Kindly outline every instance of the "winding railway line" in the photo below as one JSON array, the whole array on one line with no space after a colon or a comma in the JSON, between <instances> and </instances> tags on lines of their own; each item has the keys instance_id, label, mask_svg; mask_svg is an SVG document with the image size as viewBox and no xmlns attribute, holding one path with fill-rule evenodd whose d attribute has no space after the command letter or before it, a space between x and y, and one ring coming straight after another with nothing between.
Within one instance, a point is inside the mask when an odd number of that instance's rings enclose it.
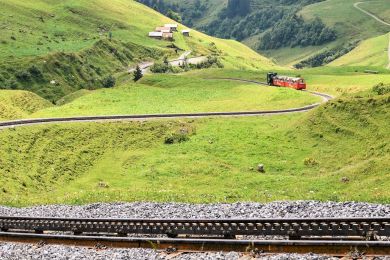
<instances>
[{"instance_id":1,"label":"winding railway line","mask_svg":"<svg viewBox=\"0 0 390 260\"><path fill-rule=\"evenodd\" d=\"M318 107L322 103L315 103L307 106L296 108L278 110L256 111L219 112L189 113L167 114L120 115L104 116L92 116L70 117L49 118L27 119L8 121L0 122L0 129L38 124L59 123L82 122L114 121L130 121L154 119L163 119L186 118L196 118L219 117L236 117L251 116L272 115L289 114L291 113L306 112ZM249 80L234 78L214 78L212 79L228 80L246 82L259 85L265 85L269 87L268 84L253 80ZM322 98L324 103L334 98L327 94L309 91L305 91Z\"/></svg>"},{"instance_id":2,"label":"winding railway line","mask_svg":"<svg viewBox=\"0 0 390 260\"><path fill-rule=\"evenodd\" d=\"M2 216L0 220L0 241L11 242L72 245L104 248L108 247L131 248L151 248L159 250L192 252L193 251L224 251L278 253L318 253L339 256L344 256L353 253L368 255L383 255L390 254L390 242L375 240L379 237L390 238L390 218L338 218L304 219L185 219L81 219L10 217ZM260 240L261 236L276 236L289 237L289 240ZM250 236L239 240L239 236ZM130 237L134 233L138 237Z\"/></svg>"}]
</instances>

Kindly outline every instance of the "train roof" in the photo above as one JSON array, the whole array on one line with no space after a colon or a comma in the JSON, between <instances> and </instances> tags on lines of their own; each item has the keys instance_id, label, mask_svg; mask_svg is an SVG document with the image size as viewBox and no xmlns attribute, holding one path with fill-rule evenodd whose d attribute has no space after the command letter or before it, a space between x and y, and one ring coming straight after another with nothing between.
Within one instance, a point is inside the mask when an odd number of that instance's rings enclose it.
<instances>
[{"instance_id":1,"label":"train roof","mask_svg":"<svg viewBox=\"0 0 390 260\"><path fill-rule=\"evenodd\" d=\"M287 80L298 81L303 79L304 78L296 77L291 77L287 76L277 75L276 78Z\"/></svg>"}]
</instances>

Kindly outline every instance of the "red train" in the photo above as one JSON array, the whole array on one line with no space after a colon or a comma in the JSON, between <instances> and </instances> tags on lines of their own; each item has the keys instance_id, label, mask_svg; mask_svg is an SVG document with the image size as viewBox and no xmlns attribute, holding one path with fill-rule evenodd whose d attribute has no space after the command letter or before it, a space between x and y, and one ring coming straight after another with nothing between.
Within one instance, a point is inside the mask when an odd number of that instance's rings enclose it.
<instances>
[{"instance_id":1,"label":"red train","mask_svg":"<svg viewBox=\"0 0 390 260\"><path fill-rule=\"evenodd\" d=\"M280 76L276 73L271 72L267 74L267 81L268 85L273 86L285 87L292 88L297 90L301 90L306 89L306 84L303 78L297 78L285 76Z\"/></svg>"}]
</instances>

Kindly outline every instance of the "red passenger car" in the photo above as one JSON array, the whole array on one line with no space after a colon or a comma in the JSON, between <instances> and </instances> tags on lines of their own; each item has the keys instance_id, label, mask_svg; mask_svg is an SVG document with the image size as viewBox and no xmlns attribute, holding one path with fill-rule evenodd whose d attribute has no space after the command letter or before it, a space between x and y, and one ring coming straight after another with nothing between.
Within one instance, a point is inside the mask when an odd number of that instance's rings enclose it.
<instances>
[{"instance_id":1,"label":"red passenger car","mask_svg":"<svg viewBox=\"0 0 390 260\"><path fill-rule=\"evenodd\" d=\"M306 84L303 78L297 77L280 76L276 73L268 73L267 76L267 83L271 86L275 86L292 88L297 90L301 90L306 89Z\"/></svg>"}]
</instances>

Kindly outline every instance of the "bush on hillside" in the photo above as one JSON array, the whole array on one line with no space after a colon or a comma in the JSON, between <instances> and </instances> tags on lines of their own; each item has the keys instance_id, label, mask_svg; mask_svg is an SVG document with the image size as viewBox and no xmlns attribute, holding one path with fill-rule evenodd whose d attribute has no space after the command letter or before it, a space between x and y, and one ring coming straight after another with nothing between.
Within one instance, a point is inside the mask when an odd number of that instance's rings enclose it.
<instances>
[{"instance_id":1,"label":"bush on hillside","mask_svg":"<svg viewBox=\"0 0 390 260\"><path fill-rule=\"evenodd\" d=\"M216 68L223 68L224 66L218 58L219 57L213 56L209 56L208 55L207 60L197 64L189 64L190 68L197 69L204 69L213 67Z\"/></svg>"},{"instance_id":2,"label":"bush on hillside","mask_svg":"<svg viewBox=\"0 0 390 260\"><path fill-rule=\"evenodd\" d=\"M31 75L34 78L38 79L42 79L43 77L43 75L39 68L36 66L35 65L31 66L28 70L28 71Z\"/></svg>"},{"instance_id":3,"label":"bush on hillside","mask_svg":"<svg viewBox=\"0 0 390 260\"><path fill-rule=\"evenodd\" d=\"M169 134L165 137L164 143L167 144L172 144L185 142L190 140L190 136L196 134L196 129L190 125L184 124L182 125L181 125L180 129L176 130L176 131Z\"/></svg>"},{"instance_id":4,"label":"bush on hillside","mask_svg":"<svg viewBox=\"0 0 390 260\"><path fill-rule=\"evenodd\" d=\"M390 84L385 85L384 83L381 83L373 87L373 91L378 95L384 95L390 93Z\"/></svg>"},{"instance_id":5,"label":"bush on hillside","mask_svg":"<svg viewBox=\"0 0 390 260\"><path fill-rule=\"evenodd\" d=\"M190 138L189 138L188 134L176 133L172 133L165 137L164 143L167 144L171 144L180 143L184 142L189 141Z\"/></svg>"},{"instance_id":6,"label":"bush on hillside","mask_svg":"<svg viewBox=\"0 0 390 260\"><path fill-rule=\"evenodd\" d=\"M315 159L310 157L311 158L305 158L304 161L304 165L310 167L317 166L319 164Z\"/></svg>"},{"instance_id":7,"label":"bush on hillside","mask_svg":"<svg viewBox=\"0 0 390 260\"><path fill-rule=\"evenodd\" d=\"M156 73L166 73L173 72L173 68L172 65L169 64L169 62L155 62L150 68L151 72Z\"/></svg>"},{"instance_id":8,"label":"bush on hillside","mask_svg":"<svg viewBox=\"0 0 390 260\"><path fill-rule=\"evenodd\" d=\"M24 70L22 71L18 71L15 75L15 76L18 81L23 83L24 82L30 82L31 80L31 76L29 72Z\"/></svg>"},{"instance_id":9,"label":"bush on hillside","mask_svg":"<svg viewBox=\"0 0 390 260\"><path fill-rule=\"evenodd\" d=\"M106 77L102 80L102 84L104 88L111 88L115 86L116 84L116 79L111 75L110 75Z\"/></svg>"}]
</instances>

